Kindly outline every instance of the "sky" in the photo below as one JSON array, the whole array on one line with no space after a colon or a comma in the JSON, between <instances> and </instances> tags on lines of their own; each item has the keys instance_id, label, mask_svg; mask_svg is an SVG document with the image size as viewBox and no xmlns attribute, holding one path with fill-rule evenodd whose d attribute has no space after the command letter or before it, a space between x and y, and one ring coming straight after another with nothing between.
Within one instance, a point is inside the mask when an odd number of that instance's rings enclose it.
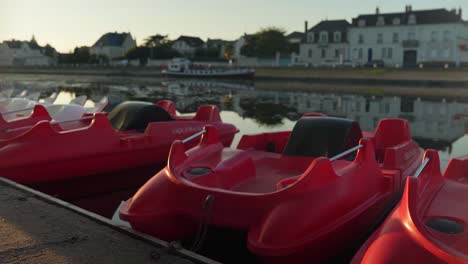
<instances>
[{"instance_id":1,"label":"sky","mask_svg":"<svg viewBox=\"0 0 468 264\"><path fill-rule=\"evenodd\" d=\"M181 35L198 36L205 40L209 37L233 40L245 33L253 33L264 27L274 26L282 28L288 32L304 30L304 20L309 21L309 27L325 19L351 19L359 14L374 13L378 5L381 13L403 11L406 4L411 4L414 10L421 9L444 8L450 9L461 7L465 10L464 17L468 20L468 0L346 0L229 0L102 0L0 0L0 41L13 39L30 40L33 34L40 45L50 44L61 52L68 52L79 46L92 46L100 36L107 32L130 32L140 44L147 36L155 34L168 34L172 40Z\"/></svg>"}]
</instances>

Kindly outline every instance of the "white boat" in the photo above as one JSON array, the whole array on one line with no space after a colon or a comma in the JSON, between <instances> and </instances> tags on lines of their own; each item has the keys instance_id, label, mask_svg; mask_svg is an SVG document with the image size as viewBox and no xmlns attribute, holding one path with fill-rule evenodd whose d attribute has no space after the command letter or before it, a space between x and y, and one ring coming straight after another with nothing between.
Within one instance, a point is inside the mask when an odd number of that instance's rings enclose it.
<instances>
[{"instance_id":1,"label":"white boat","mask_svg":"<svg viewBox=\"0 0 468 264\"><path fill-rule=\"evenodd\" d=\"M253 78L255 74L255 69L229 68L210 68L212 67L202 68L194 67L191 61L183 58L176 58L171 61L168 65L167 70L162 70L162 74L165 76L180 77L203 78Z\"/></svg>"}]
</instances>

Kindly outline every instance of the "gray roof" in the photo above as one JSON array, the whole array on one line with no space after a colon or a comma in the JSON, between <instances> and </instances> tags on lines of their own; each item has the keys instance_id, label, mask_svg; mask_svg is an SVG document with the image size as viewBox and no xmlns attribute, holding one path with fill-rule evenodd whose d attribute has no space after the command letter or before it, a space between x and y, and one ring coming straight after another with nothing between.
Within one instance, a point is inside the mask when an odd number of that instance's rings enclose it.
<instances>
[{"instance_id":1,"label":"gray roof","mask_svg":"<svg viewBox=\"0 0 468 264\"><path fill-rule=\"evenodd\" d=\"M318 32L322 31L333 32L337 31L344 32L352 25L346 20L325 20L320 22L310 29L309 32Z\"/></svg>"},{"instance_id":2,"label":"gray roof","mask_svg":"<svg viewBox=\"0 0 468 264\"><path fill-rule=\"evenodd\" d=\"M444 9L433 9L429 10L413 10L406 12L388 13L360 15L353 19L352 25L357 27L360 20L366 20L366 26L376 26L378 17L383 17L386 25L393 25L393 19L398 18L400 19L400 25L408 24L408 19L411 14L414 14L416 17L416 24L433 24L456 23L464 23L461 17L455 10L451 11Z\"/></svg>"},{"instance_id":3,"label":"gray roof","mask_svg":"<svg viewBox=\"0 0 468 264\"><path fill-rule=\"evenodd\" d=\"M116 33L107 33L102 36L101 37L93 46L93 47L102 46L114 46L118 47L122 46L125 40L130 34L131 33L118 33L114 32Z\"/></svg>"},{"instance_id":4,"label":"gray roof","mask_svg":"<svg viewBox=\"0 0 468 264\"><path fill-rule=\"evenodd\" d=\"M187 43L187 45L194 47L199 47L203 45L204 43L204 41L198 37L184 36L180 36L179 38L174 41L183 41Z\"/></svg>"},{"instance_id":5,"label":"gray roof","mask_svg":"<svg viewBox=\"0 0 468 264\"><path fill-rule=\"evenodd\" d=\"M23 41L15 40L11 40L9 41L4 41L5 44L11 49L17 49L21 48L22 44L24 43L28 45L32 49L39 49L43 48L36 43L38 42L32 41Z\"/></svg>"},{"instance_id":6,"label":"gray roof","mask_svg":"<svg viewBox=\"0 0 468 264\"><path fill-rule=\"evenodd\" d=\"M303 39L305 35L303 32L302 32L297 31L293 32L287 35L286 38L291 39Z\"/></svg>"}]
</instances>

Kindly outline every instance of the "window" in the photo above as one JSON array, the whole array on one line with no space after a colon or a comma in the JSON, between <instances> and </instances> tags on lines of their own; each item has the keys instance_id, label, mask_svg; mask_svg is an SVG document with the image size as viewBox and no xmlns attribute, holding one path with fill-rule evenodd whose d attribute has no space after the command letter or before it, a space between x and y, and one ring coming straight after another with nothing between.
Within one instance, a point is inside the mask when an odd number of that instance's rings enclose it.
<instances>
[{"instance_id":1,"label":"window","mask_svg":"<svg viewBox=\"0 0 468 264\"><path fill-rule=\"evenodd\" d=\"M340 56L340 50L339 49L335 49L335 58L339 58Z\"/></svg>"},{"instance_id":2,"label":"window","mask_svg":"<svg viewBox=\"0 0 468 264\"><path fill-rule=\"evenodd\" d=\"M383 16L379 16L377 20L377 24L375 25L380 26L384 26L385 24L385 20Z\"/></svg>"},{"instance_id":3,"label":"window","mask_svg":"<svg viewBox=\"0 0 468 264\"><path fill-rule=\"evenodd\" d=\"M438 39L438 32L436 31L432 31L431 34L431 40L432 42L436 42Z\"/></svg>"},{"instance_id":4,"label":"window","mask_svg":"<svg viewBox=\"0 0 468 264\"><path fill-rule=\"evenodd\" d=\"M321 52L321 58L325 58L326 56L326 49L322 49Z\"/></svg>"},{"instance_id":5,"label":"window","mask_svg":"<svg viewBox=\"0 0 468 264\"><path fill-rule=\"evenodd\" d=\"M308 42L310 43L314 42L314 33L309 33L308 36Z\"/></svg>"},{"instance_id":6,"label":"window","mask_svg":"<svg viewBox=\"0 0 468 264\"><path fill-rule=\"evenodd\" d=\"M365 35L361 34L360 33L358 43L361 44L365 43L364 42L364 36Z\"/></svg>"},{"instance_id":7,"label":"window","mask_svg":"<svg viewBox=\"0 0 468 264\"><path fill-rule=\"evenodd\" d=\"M394 18L393 20L393 24L396 25L400 25L401 21L400 22L400 18Z\"/></svg>"},{"instance_id":8,"label":"window","mask_svg":"<svg viewBox=\"0 0 468 264\"><path fill-rule=\"evenodd\" d=\"M321 32L320 35L320 42L325 43L329 42L328 41L328 32Z\"/></svg>"},{"instance_id":9,"label":"window","mask_svg":"<svg viewBox=\"0 0 468 264\"><path fill-rule=\"evenodd\" d=\"M341 32L335 32L334 35L334 42L341 42Z\"/></svg>"},{"instance_id":10,"label":"window","mask_svg":"<svg viewBox=\"0 0 468 264\"><path fill-rule=\"evenodd\" d=\"M311 58L312 58L313 54L313 50L311 49L309 49L308 52L308 57Z\"/></svg>"},{"instance_id":11,"label":"window","mask_svg":"<svg viewBox=\"0 0 468 264\"><path fill-rule=\"evenodd\" d=\"M377 42L378 44L382 44L383 42L383 34L382 33L378 33L377 38Z\"/></svg>"},{"instance_id":12,"label":"window","mask_svg":"<svg viewBox=\"0 0 468 264\"><path fill-rule=\"evenodd\" d=\"M382 48L381 54L381 58L382 60L385 59L386 51L387 49L386 48Z\"/></svg>"},{"instance_id":13,"label":"window","mask_svg":"<svg viewBox=\"0 0 468 264\"><path fill-rule=\"evenodd\" d=\"M450 49L446 48L448 49L444 49L443 52L443 54L442 54L444 58L449 58L450 56Z\"/></svg>"},{"instance_id":14,"label":"window","mask_svg":"<svg viewBox=\"0 0 468 264\"><path fill-rule=\"evenodd\" d=\"M437 50L436 49L432 49L431 53L431 57L434 58L438 57L437 56Z\"/></svg>"},{"instance_id":15,"label":"window","mask_svg":"<svg viewBox=\"0 0 468 264\"><path fill-rule=\"evenodd\" d=\"M444 41L446 42L450 41L451 37L451 32L447 30L445 31L444 32Z\"/></svg>"},{"instance_id":16,"label":"window","mask_svg":"<svg viewBox=\"0 0 468 264\"><path fill-rule=\"evenodd\" d=\"M392 59L393 55L393 48L388 48L387 51L387 57L388 59Z\"/></svg>"},{"instance_id":17,"label":"window","mask_svg":"<svg viewBox=\"0 0 468 264\"><path fill-rule=\"evenodd\" d=\"M358 21L358 26L360 27L362 27L366 26L366 20L362 19Z\"/></svg>"},{"instance_id":18,"label":"window","mask_svg":"<svg viewBox=\"0 0 468 264\"><path fill-rule=\"evenodd\" d=\"M408 32L408 39L411 40L415 40L416 36L415 32Z\"/></svg>"},{"instance_id":19,"label":"window","mask_svg":"<svg viewBox=\"0 0 468 264\"><path fill-rule=\"evenodd\" d=\"M358 54L358 58L361 59L363 58L363 50L364 49L360 48Z\"/></svg>"},{"instance_id":20,"label":"window","mask_svg":"<svg viewBox=\"0 0 468 264\"><path fill-rule=\"evenodd\" d=\"M393 33L393 43L399 43L399 34L397 33Z\"/></svg>"},{"instance_id":21,"label":"window","mask_svg":"<svg viewBox=\"0 0 468 264\"><path fill-rule=\"evenodd\" d=\"M410 14L412 15L409 15L408 20L408 24L412 25L416 24L416 16L414 14Z\"/></svg>"}]
</instances>

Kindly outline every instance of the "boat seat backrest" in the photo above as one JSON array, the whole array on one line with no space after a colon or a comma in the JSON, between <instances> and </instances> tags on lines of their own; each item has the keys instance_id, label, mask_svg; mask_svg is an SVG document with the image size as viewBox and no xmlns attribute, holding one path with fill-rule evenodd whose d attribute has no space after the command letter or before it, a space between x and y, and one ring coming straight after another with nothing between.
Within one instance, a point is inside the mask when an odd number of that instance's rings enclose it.
<instances>
[{"instance_id":1,"label":"boat seat backrest","mask_svg":"<svg viewBox=\"0 0 468 264\"><path fill-rule=\"evenodd\" d=\"M221 119L218 107L213 105L207 105L199 107L194 118L194 120L199 121L205 121L209 122L214 121L221 121Z\"/></svg>"},{"instance_id":2,"label":"boat seat backrest","mask_svg":"<svg viewBox=\"0 0 468 264\"><path fill-rule=\"evenodd\" d=\"M156 103L156 104L165 110L172 116L176 116L176 109L175 105L172 101L168 100L161 100Z\"/></svg>"},{"instance_id":3,"label":"boat seat backrest","mask_svg":"<svg viewBox=\"0 0 468 264\"><path fill-rule=\"evenodd\" d=\"M358 123L354 121L346 119L327 117L303 117L298 121L293 130L283 153L284 155L293 156L322 157L331 157L336 155L359 144L359 141L362 137L362 132Z\"/></svg>"},{"instance_id":4,"label":"boat seat backrest","mask_svg":"<svg viewBox=\"0 0 468 264\"><path fill-rule=\"evenodd\" d=\"M393 147L401 144L405 142L411 141L411 134L408 122L404 119L392 118L383 119L379 122L374 135L374 143L377 157L381 160L383 157L385 149Z\"/></svg>"},{"instance_id":5,"label":"boat seat backrest","mask_svg":"<svg viewBox=\"0 0 468 264\"><path fill-rule=\"evenodd\" d=\"M149 123L154 122L161 122L174 120L169 114L169 113L160 107L152 103L131 101L122 103L117 106L109 113L108 118L113 128L119 130L123 131L128 130L136 130L142 132L145 130Z\"/></svg>"}]
</instances>

